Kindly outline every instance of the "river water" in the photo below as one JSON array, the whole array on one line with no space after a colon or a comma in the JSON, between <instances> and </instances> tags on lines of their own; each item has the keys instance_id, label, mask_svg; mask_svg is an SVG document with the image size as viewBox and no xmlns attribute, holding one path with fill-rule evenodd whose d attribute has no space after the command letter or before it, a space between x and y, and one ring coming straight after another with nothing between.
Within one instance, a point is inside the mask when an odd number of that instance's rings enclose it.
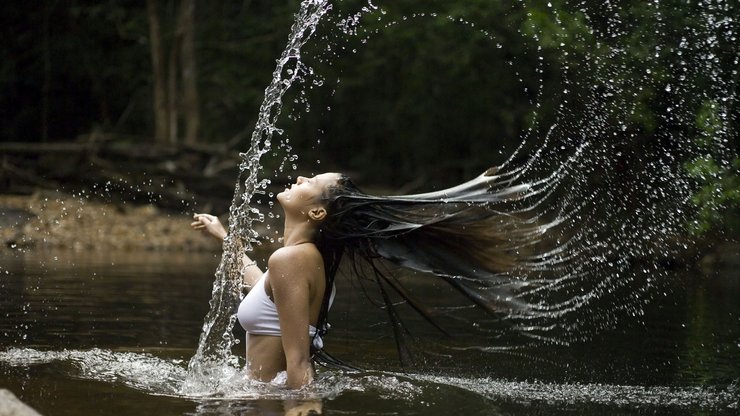
<instances>
[{"instance_id":1,"label":"river water","mask_svg":"<svg viewBox=\"0 0 740 416\"><path fill-rule=\"evenodd\" d=\"M220 258L214 254L148 253L79 253L38 251L2 251L2 284L0 288L0 388L7 388L45 415L216 414L282 414L298 402L322 406L324 414L473 414L735 414L738 410L740 367L740 283L729 268L710 273L697 270L671 272L674 283L663 295L648 306L642 319L625 320L588 341L564 346L535 346L510 349L468 348L477 341L466 339L466 349L437 349L441 353L420 358L415 366L403 369L399 366L392 335L385 332L385 314L370 304L348 277L340 278L327 348L332 354L364 370L353 373L319 368L319 380L309 391L295 394L273 384L249 383L237 369L243 362L243 342L234 347L235 370L231 382L216 392L182 393L188 362L195 352L203 316L207 311L213 272ZM406 322L423 346L436 344L442 337L412 320ZM478 340L476 345L487 346L496 334ZM433 287L416 286L417 291L435 291Z\"/></svg>"}]
</instances>

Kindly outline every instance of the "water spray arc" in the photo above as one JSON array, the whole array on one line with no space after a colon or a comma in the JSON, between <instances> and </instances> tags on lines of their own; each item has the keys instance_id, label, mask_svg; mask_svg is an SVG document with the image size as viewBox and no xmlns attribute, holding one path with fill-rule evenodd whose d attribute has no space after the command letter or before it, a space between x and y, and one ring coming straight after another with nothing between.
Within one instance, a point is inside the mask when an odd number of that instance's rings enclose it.
<instances>
[{"instance_id":1,"label":"water spray arc","mask_svg":"<svg viewBox=\"0 0 740 416\"><path fill-rule=\"evenodd\" d=\"M266 89L256 125L251 138L251 147L245 152L240 154L242 161L239 166L239 173L229 214L230 233L224 241L222 259L217 269L210 304L210 309L204 320L203 328L196 353L191 359L188 366L188 378L183 387L183 391L202 389L201 383L218 382L228 377L234 370L231 348L235 342L231 331L236 319L236 312L242 287L240 272L243 268L241 253L250 250L257 237L253 227L253 222L261 222L265 219L260 211L250 205L253 196L263 192L270 183L267 179L258 180L262 155L270 151L274 133L281 133L276 124L282 109L282 98L295 81L301 77L306 68L301 61L301 49L314 33L319 20L332 8L327 0L304 0L297 13L285 48L279 59L270 84Z\"/></svg>"}]
</instances>

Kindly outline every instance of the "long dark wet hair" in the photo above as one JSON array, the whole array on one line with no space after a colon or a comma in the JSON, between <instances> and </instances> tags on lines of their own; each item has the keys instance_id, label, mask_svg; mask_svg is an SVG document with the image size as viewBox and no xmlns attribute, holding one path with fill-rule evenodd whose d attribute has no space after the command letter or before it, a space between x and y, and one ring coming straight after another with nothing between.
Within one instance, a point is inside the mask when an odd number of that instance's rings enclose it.
<instances>
[{"instance_id":1,"label":"long dark wet hair","mask_svg":"<svg viewBox=\"0 0 740 416\"><path fill-rule=\"evenodd\" d=\"M518 176L515 171L500 175L497 168L491 168L473 180L445 190L423 194L396 196L371 196L360 191L347 176L342 175L336 185L330 187L323 196L328 215L319 227L316 243L323 257L327 287L319 318L317 336L325 334L330 295L342 258L348 259L355 274L362 274L376 283L392 325L401 362L410 361L410 352L403 341L404 327L390 298L393 292L439 330L445 331L434 319L435 311L409 293L400 281L381 264L384 260L409 269L430 274L445 281L482 309L493 314L524 314L531 306L517 296L518 290L527 284L527 263L546 229L552 226L529 214L537 204L531 200L548 189L541 183L517 183ZM321 351L314 351L314 359L321 364L343 364Z\"/></svg>"}]
</instances>

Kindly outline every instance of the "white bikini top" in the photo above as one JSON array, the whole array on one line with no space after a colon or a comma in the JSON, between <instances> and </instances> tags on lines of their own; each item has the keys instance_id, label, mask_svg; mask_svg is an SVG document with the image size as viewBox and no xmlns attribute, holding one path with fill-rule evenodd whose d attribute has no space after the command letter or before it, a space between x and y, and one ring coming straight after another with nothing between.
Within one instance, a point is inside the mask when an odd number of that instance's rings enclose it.
<instances>
[{"instance_id":1,"label":"white bikini top","mask_svg":"<svg viewBox=\"0 0 740 416\"><path fill-rule=\"evenodd\" d=\"M240 303L237 314L237 319L244 330L249 334L276 336L281 336L281 332L276 304L269 297L266 292L265 283L267 272L265 272ZM320 337L314 337L314 346L319 349L324 346ZM330 309L336 293L336 286L333 286L329 302ZM309 325L309 334L312 338L316 333L316 329L313 325Z\"/></svg>"}]
</instances>

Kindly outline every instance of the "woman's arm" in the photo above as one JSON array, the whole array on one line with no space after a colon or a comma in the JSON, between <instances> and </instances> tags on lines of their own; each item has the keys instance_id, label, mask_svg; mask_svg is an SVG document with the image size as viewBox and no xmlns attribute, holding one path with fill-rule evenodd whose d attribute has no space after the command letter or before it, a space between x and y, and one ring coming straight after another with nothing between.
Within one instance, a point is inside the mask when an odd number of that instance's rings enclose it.
<instances>
[{"instance_id":1,"label":"woman's arm","mask_svg":"<svg viewBox=\"0 0 740 416\"><path fill-rule=\"evenodd\" d=\"M220 241L223 241L227 235L227 231L216 216L208 214L194 214L191 227L196 230L201 230L205 232ZM262 270L258 267L254 261L245 254L242 260L243 264L242 277L245 285L251 288L259 279L263 274Z\"/></svg>"},{"instance_id":2,"label":"woman's arm","mask_svg":"<svg viewBox=\"0 0 740 416\"><path fill-rule=\"evenodd\" d=\"M225 227L221 223L217 216L209 214L199 214L197 213L193 215L193 222L191 223L191 227L196 230L201 230L205 232L220 241L223 241L227 234Z\"/></svg>"},{"instance_id":3,"label":"woman's arm","mask_svg":"<svg viewBox=\"0 0 740 416\"><path fill-rule=\"evenodd\" d=\"M321 265L320 254L311 252L300 246L284 247L276 251L269 259L269 280L277 310L281 329L281 338L286 360L288 388L299 388L310 383L314 377L314 371L311 363L309 330L310 300L310 281L312 277L312 271Z\"/></svg>"}]
</instances>

